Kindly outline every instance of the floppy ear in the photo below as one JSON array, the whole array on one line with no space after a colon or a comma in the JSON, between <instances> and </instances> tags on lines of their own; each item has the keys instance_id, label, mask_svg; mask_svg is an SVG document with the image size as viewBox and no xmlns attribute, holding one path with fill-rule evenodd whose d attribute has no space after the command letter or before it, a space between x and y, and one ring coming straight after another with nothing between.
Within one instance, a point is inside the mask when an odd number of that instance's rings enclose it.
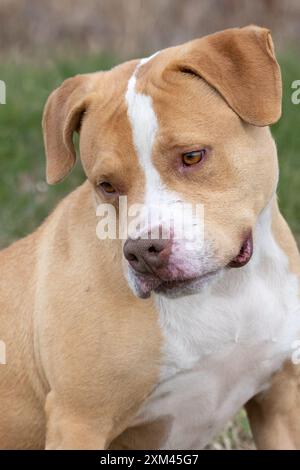
<instances>
[{"instance_id":1,"label":"floppy ear","mask_svg":"<svg viewBox=\"0 0 300 470\"><path fill-rule=\"evenodd\" d=\"M43 127L46 156L46 175L48 184L54 184L62 180L71 170L75 163L76 157L76 153L73 142L73 133L79 130L81 118L87 107L89 99L87 94L89 81L89 75L79 75L72 78L68 79L57 89L50 95L45 106L43 118Z\"/></svg>"},{"instance_id":2,"label":"floppy ear","mask_svg":"<svg viewBox=\"0 0 300 470\"><path fill-rule=\"evenodd\" d=\"M222 31L188 43L181 53L181 57L177 59L177 65L181 70L195 74L201 77L219 92L231 108L246 122L258 126L266 126L275 122L280 118L281 110L282 87L280 69L275 57L273 42L269 30L254 26L249 26L244 28L235 28Z\"/></svg>"}]
</instances>

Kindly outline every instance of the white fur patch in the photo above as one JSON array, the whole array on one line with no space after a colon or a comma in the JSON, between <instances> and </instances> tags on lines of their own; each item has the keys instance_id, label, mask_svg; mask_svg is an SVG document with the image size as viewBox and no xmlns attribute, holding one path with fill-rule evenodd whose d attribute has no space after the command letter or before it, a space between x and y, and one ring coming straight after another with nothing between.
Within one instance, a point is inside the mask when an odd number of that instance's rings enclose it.
<instances>
[{"instance_id":1,"label":"white fur patch","mask_svg":"<svg viewBox=\"0 0 300 470\"><path fill-rule=\"evenodd\" d=\"M176 449L191 449L202 448L209 443L214 436L218 434L229 419L253 396L267 387L271 374L280 368L284 360L292 357L292 344L300 335L299 279L289 272L287 257L277 244L271 230L271 211L269 206L260 217L256 228L253 260L243 268L224 271L221 278L198 294L192 296L175 299L169 299L157 296L156 299L162 331L165 339L164 348L164 359L161 371L161 381L137 417L136 423L152 421L161 416L172 416L172 427L163 448Z\"/></svg>"},{"instance_id":2,"label":"white fur patch","mask_svg":"<svg viewBox=\"0 0 300 470\"><path fill-rule=\"evenodd\" d=\"M159 173L152 163L152 154L155 138L158 131L158 124L157 117L153 108L152 98L144 94L136 92L136 75L141 66L156 56L157 53L150 57L141 60L129 81L127 91L125 96L126 100L129 120L131 124L134 143L139 162L144 172L146 185L145 192L145 204L166 203L178 202L180 199L177 194L165 188L161 180Z\"/></svg>"}]
</instances>

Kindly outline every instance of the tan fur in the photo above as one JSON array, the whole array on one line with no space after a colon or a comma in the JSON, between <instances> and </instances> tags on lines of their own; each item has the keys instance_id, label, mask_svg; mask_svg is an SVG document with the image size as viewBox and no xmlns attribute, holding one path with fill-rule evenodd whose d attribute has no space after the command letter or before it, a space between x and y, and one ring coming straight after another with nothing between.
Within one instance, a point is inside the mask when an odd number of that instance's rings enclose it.
<instances>
[{"instance_id":1,"label":"tan fur","mask_svg":"<svg viewBox=\"0 0 300 470\"><path fill-rule=\"evenodd\" d=\"M141 301L131 294L122 273L121 262L121 251L114 249L105 242L99 252L99 243L95 236L96 218L94 214L90 183L87 182L63 201L42 227L32 236L1 252L1 265L6 274L1 283L1 337L7 344L7 365L1 368L1 411L0 440L2 448L42 448L45 443L45 427L43 408L46 400L46 416L48 421L47 448L102 448L127 425L128 419L150 392L157 378L159 359L160 335L151 301ZM59 280L62 273L64 277L63 283Z\"/></svg>"},{"instance_id":2,"label":"tan fur","mask_svg":"<svg viewBox=\"0 0 300 470\"><path fill-rule=\"evenodd\" d=\"M50 183L61 181L73 167L76 158L71 135L80 130L80 150L87 181L63 201L36 232L0 253L1 278L0 291L0 337L7 345L7 365L0 367L0 448L90 449L117 448L145 448L155 434L157 448L163 443L172 419L166 416L142 428L130 428L133 417L158 382L162 353L162 340L156 312L152 300L140 300L132 294L122 273L122 241L99 241L96 237L95 203L105 200L96 185L105 178L128 197L128 203L143 201L144 176L135 151L124 97L128 81L138 62L132 61L105 72L71 78L52 94L46 106L43 122L47 157L47 178ZM214 235L219 243L218 258L224 266L237 254L246 231L254 226L258 215L271 198L277 183L277 167L276 150L268 128L262 127L277 120L280 113L280 75L269 33L264 29L247 28L230 30L177 47L165 50L139 70L137 89L153 97L153 105L159 121L160 131L153 153L153 161L167 187L183 195L190 202L203 201L206 208L206 236ZM248 408L258 447L300 447L300 432L294 410L299 408L299 370L288 366L275 376L272 387L267 394L249 404ZM211 147L211 157L198 173L190 173L184 181L170 164L174 155L179 156L187 145L203 145ZM276 209L273 210L274 230L281 246L290 257L291 269L299 274L299 255L288 228ZM266 92L269 97L261 107L261 98Z\"/></svg>"}]
</instances>

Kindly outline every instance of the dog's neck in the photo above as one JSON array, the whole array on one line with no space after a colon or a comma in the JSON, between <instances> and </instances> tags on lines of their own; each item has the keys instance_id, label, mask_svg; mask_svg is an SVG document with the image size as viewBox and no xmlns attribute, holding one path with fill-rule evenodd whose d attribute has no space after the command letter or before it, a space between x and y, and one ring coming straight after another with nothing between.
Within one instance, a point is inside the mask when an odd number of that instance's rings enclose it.
<instances>
[{"instance_id":1,"label":"dog's neck","mask_svg":"<svg viewBox=\"0 0 300 470\"><path fill-rule=\"evenodd\" d=\"M277 215L276 210L277 203L275 197L262 212L259 216L254 234L254 251L253 258L246 266L236 269L225 269L220 272L219 276L206 286L198 294L174 299L159 296L155 298L160 314L160 322L167 339L167 344L173 344L171 357L174 353L183 368L188 368L201 359L218 351L226 350L229 345L242 343L246 346L255 339L257 345L267 342L280 341L282 346L278 349L288 349L292 346L289 342L290 334L295 326L295 317L298 313L300 329L298 286L297 276L289 272L289 260L278 244L273 232L274 219ZM282 331L282 315L290 315L291 322L286 322L286 331ZM278 298L272 294L274 287L278 294ZM262 316L261 309L261 304L265 305ZM181 354L188 350L189 354ZM184 357L189 359L184 362Z\"/></svg>"}]
</instances>

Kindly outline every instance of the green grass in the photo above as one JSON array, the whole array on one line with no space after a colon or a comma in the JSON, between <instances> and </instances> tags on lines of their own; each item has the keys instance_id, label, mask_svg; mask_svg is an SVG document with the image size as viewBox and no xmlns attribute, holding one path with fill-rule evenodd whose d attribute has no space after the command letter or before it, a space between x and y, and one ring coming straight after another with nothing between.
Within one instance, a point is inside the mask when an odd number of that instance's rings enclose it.
<instances>
[{"instance_id":1,"label":"green grass","mask_svg":"<svg viewBox=\"0 0 300 470\"><path fill-rule=\"evenodd\" d=\"M14 64L6 62L1 64L0 79L6 81L7 91L7 105L0 105L0 173L1 177L0 192L1 209L0 214L0 247L31 232L44 218L60 199L83 180L83 175L79 164L69 178L59 185L50 187L45 184L45 167L41 123L43 106L49 93L66 78L75 74L110 68L114 64L114 60L104 57L89 56L59 59L37 63L26 60ZM292 228L296 234L300 236L300 191L300 105L296 106L291 103L291 84L293 80L300 79L300 65L295 56L283 58L281 62L284 82L283 116L278 124L273 127L272 131L276 140L280 159L281 175L279 191L280 205Z\"/></svg>"},{"instance_id":2,"label":"green grass","mask_svg":"<svg viewBox=\"0 0 300 470\"><path fill-rule=\"evenodd\" d=\"M55 87L59 86L64 79L78 73L83 73L107 69L114 65L114 60L104 57L89 57L85 58L59 59L53 62L37 63L26 61L16 64L2 63L0 69L0 79L5 81L7 90L6 105L0 105L0 236L0 248L34 230L60 199L78 185L84 178L80 164L77 164L75 171L63 183L56 186L48 186L45 182L45 162L41 124L43 107L48 96Z\"/></svg>"},{"instance_id":3,"label":"green grass","mask_svg":"<svg viewBox=\"0 0 300 470\"><path fill-rule=\"evenodd\" d=\"M292 104L291 99L292 90L291 87L292 81L300 79L300 64L299 57L292 55L284 58L280 61L282 70L283 84L283 111L281 120L272 128L272 132L275 138L277 144L280 166L279 201L280 206L299 242L300 239L300 105Z\"/></svg>"}]
</instances>

